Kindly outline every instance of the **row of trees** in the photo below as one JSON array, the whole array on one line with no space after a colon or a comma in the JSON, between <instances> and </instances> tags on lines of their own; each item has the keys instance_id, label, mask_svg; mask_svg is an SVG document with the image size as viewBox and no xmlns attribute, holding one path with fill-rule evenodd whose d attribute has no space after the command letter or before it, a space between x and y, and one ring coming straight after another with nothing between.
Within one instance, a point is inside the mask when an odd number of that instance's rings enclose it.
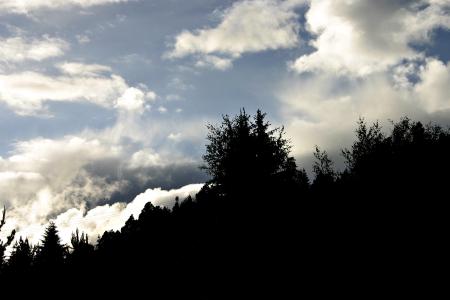
<instances>
[{"instance_id":1,"label":"row of trees","mask_svg":"<svg viewBox=\"0 0 450 300\"><path fill-rule=\"evenodd\" d=\"M273 129L259 110L253 118L243 111L234 118L225 116L219 126L210 125L203 167L212 178L193 199L189 197L176 203L172 210L147 203L137 219L131 217L120 231L105 232L93 247L85 234L74 233L70 247L61 244L54 224L50 223L39 246L33 247L26 240L18 239L7 262L2 260L0 281L28 278L70 278L79 282L116 282L118 277L123 285L144 281L165 289L165 293L190 293L198 297L215 298L220 291L229 290L240 285L248 286L250 278L273 283L281 277L287 285L319 286L327 278L334 278L335 286L377 284L381 273L385 281L394 280L400 273L409 278L419 275L427 265L421 262L425 256L430 263L438 259L444 229L448 174L450 165L450 131L439 126L422 124L405 118L394 124L390 133L386 135L378 123L369 126L362 119L358 122L355 141L350 148L342 151L347 166L343 172L336 171L327 153L315 148L314 180L310 181L304 169L299 169L290 153L290 145L281 127ZM11 238L0 244L0 251L11 243ZM428 256L432 248L436 256Z\"/></svg>"},{"instance_id":2,"label":"row of trees","mask_svg":"<svg viewBox=\"0 0 450 300\"><path fill-rule=\"evenodd\" d=\"M20 237L12 246L12 250L7 260L5 260L5 252L7 247L14 241L15 230L9 235L6 242L0 242L0 259L1 263L0 268L1 276L19 277L31 275L27 273L40 273L45 274L49 272L61 272L66 268L77 269L80 264L85 264L84 260L93 254L95 249L93 245L89 243L88 236L83 233L80 234L78 230L72 235L70 246L62 244L56 225L52 222L50 222L44 233L41 243L35 246L31 245L27 238ZM2 224L4 224L4 218L6 210L4 210Z\"/></svg>"}]
</instances>

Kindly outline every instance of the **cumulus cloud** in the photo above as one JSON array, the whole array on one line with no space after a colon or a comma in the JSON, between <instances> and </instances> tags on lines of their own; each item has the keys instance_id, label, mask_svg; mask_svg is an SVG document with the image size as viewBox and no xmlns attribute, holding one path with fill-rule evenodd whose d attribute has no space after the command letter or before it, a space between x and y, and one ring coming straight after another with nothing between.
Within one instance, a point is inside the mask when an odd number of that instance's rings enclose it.
<instances>
[{"instance_id":1,"label":"cumulus cloud","mask_svg":"<svg viewBox=\"0 0 450 300\"><path fill-rule=\"evenodd\" d=\"M53 76L31 71L18 73L0 74L0 102L4 103L19 115L49 115L46 104L50 102L70 102L83 101L107 108L116 108L131 112L142 113L147 107L147 103L156 99L156 93L150 90L144 85L140 85L139 88L129 87L125 80L119 75L112 73L111 68L103 65L67 62L56 65L62 74Z\"/></svg>"},{"instance_id":2,"label":"cumulus cloud","mask_svg":"<svg viewBox=\"0 0 450 300\"><path fill-rule=\"evenodd\" d=\"M194 174L197 166L193 161L165 149L152 150L151 143L151 132L147 129L140 129L148 133L145 137L130 131L129 124L121 122L120 117L114 127L99 131L88 131L58 139L50 139L38 138L13 144L13 150L8 157L0 157L0 188L5 191L0 195L0 203L8 208L8 227L18 229L18 236L28 236L36 243L40 237L45 224L52 219L60 226L64 238L69 238L72 231L77 227L92 235L101 234L104 230L117 229L121 227L126 219L132 214L136 216L145 204L150 201L156 205L165 205L170 207L175 196L182 198L197 191L202 185L190 185L183 188L167 191L157 188L149 189L130 202L130 195L135 195L150 186L179 186L199 179L198 174ZM135 140L128 139L127 133L133 135ZM146 144L145 139L150 139Z\"/></svg>"},{"instance_id":3,"label":"cumulus cloud","mask_svg":"<svg viewBox=\"0 0 450 300\"><path fill-rule=\"evenodd\" d=\"M61 56L69 47L68 43L63 40L58 38L53 38L45 35L40 38L28 38L20 36L5 38L0 38L0 62L7 63L16 63L29 60L34 61L41 61L53 57Z\"/></svg>"},{"instance_id":4,"label":"cumulus cloud","mask_svg":"<svg viewBox=\"0 0 450 300\"><path fill-rule=\"evenodd\" d=\"M128 0L54 0L50 1L46 0L2 0L0 3L0 13L8 13L27 14L34 11L44 9L59 9L66 8L74 6L87 7L100 5L117 3L130 1Z\"/></svg>"},{"instance_id":5,"label":"cumulus cloud","mask_svg":"<svg viewBox=\"0 0 450 300\"><path fill-rule=\"evenodd\" d=\"M343 75L356 76L363 76L376 72L383 71L405 60L419 58L424 55L412 47L413 43L425 43L429 41L431 32L438 27L450 28L450 17L448 13L449 5L448 1L375 1L366 0L358 1L339 0L335 1L319 0L312 0L306 16L306 29L314 36L310 44L315 49L312 53L303 55L292 63L292 68L301 73L308 72L325 72Z\"/></svg>"},{"instance_id":6,"label":"cumulus cloud","mask_svg":"<svg viewBox=\"0 0 450 300\"><path fill-rule=\"evenodd\" d=\"M311 34L310 44L313 48L313 52L304 54L290 65L295 71L283 82L275 93L282 104L280 108L288 134L292 137L295 155L305 161L309 161L315 145L319 145L332 153L340 165L340 148L349 146L354 139L353 130L359 117L363 117L370 122L378 120L386 127L390 126L389 119L394 120L406 116L427 122L435 120L437 115L448 115L450 107L449 89L450 83L449 63L434 57L429 57L416 46L420 44L422 49L431 46L434 31L438 28L450 28L450 3L446 1L339 1L311 0L307 8L305 29ZM450 122L448 117L439 117L439 121Z\"/></svg>"},{"instance_id":7,"label":"cumulus cloud","mask_svg":"<svg viewBox=\"0 0 450 300\"><path fill-rule=\"evenodd\" d=\"M286 129L294 144L294 150L297 157L307 157L311 155L315 145L319 145L333 153L339 158L340 149L349 145L354 140L353 130L359 117L363 117L370 122L378 120L386 127L390 127L388 120L398 120L402 117L406 116L426 122L434 121L437 114L447 115L450 110L450 66L434 58L428 58L425 62L419 61L414 67L408 66L399 66L402 72L386 72L373 74L362 79L344 78L331 74L322 74L309 77L297 77L286 83L281 87L278 96L283 105L282 113L286 121ZM418 78L408 78L411 72ZM440 120L450 124L450 118Z\"/></svg>"},{"instance_id":8,"label":"cumulus cloud","mask_svg":"<svg viewBox=\"0 0 450 300\"><path fill-rule=\"evenodd\" d=\"M140 89L131 87L124 92L122 96L118 98L117 102L116 107L125 111L133 112L137 113L142 114L145 110L150 108L149 102L156 100L156 93L152 91L145 92Z\"/></svg>"},{"instance_id":9,"label":"cumulus cloud","mask_svg":"<svg viewBox=\"0 0 450 300\"><path fill-rule=\"evenodd\" d=\"M426 111L430 113L450 109L450 62L445 63L436 59L431 58L421 67L419 75L421 81L414 86L414 91L417 95Z\"/></svg>"},{"instance_id":10,"label":"cumulus cloud","mask_svg":"<svg viewBox=\"0 0 450 300\"><path fill-rule=\"evenodd\" d=\"M222 70L230 68L233 60L245 53L296 47L299 42L298 35L299 25L297 21L297 15L293 9L300 1L257 0L236 2L229 8L219 14L220 23L215 27L208 27L192 31L185 30L176 36L172 49L167 56L171 58L179 58L192 55L197 59L196 65L202 67L211 67Z\"/></svg>"},{"instance_id":11,"label":"cumulus cloud","mask_svg":"<svg viewBox=\"0 0 450 300\"><path fill-rule=\"evenodd\" d=\"M43 191L53 198L55 203L67 204L88 199L99 199L109 196L113 190L104 189L106 182L101 186L100 181L86 173L85 167L94 161L108 161L117 158L121 150L119 146L107 145L98 139L91 139L75 136L67 136L62 139L56 140L39 138L15 143L12 155L0 162L0 185L10 186L2 195L2 200L14 206L23 202L32 201L35 195ZM76 190L85 190L84 199ZM68 192L66 188L69 183L73 184ZM54 205L53 209L57 211L59 206ZM93 188L97 183L100 188Z\"/></svg>"},{"instance_id":12,"label":"cumulus cloud","mask_svg":"<svg viewBox=\"0 0 450 300\"><path fill-rule=\"evenodd\" d=\"M4 191L0 198L0 202L10 208L9 215L9 224L18 228L29 230L38 224L44 224L49 217L56 215L70 207L77 207L88 202L92 204L110 196L125 185L119 180L109 183L106 178L92 173L87 169L93 162L110 161L115 159L119 154L119 150L102 144L99 140L89 140L81 137L69 136L59 140L35 139L16 143L12 155L0 161L0 186Z\"/></svg>"},{"instance_id":13,"label":"cumulus cloud","mask_svg":"<svg viewBox=\"0 0 450 300\"><path fill-rule=\"evenodd\" d=\"M23 115L29 115L47 113L45 103L52 101L87 101L103 107L113 107L116 100L128 87L124 79L118 75L112 74L108 76L98 76L78 75L70 76L66 75L50 76L40 73L28 71L27 72L15 73L4 75L0 73L0 101L4 103L18 114Z\"/></svg>"},{"instance_id":14,"label":"cumulus cloud","mask_svg":"<svg viewBox=\"0 0 450 300\"><path fill-rule=\"evenodd\" d=\"M110 127L100 130L87 130L55 139L45 138L36 138L14 143L8 156L0 158L0 188L5 191L0 195L0 203L8 208L8 228L18 228L19 235L28 236L35 242L40 238L45 224L52 219L62 228L64 238L68 238L73 230L78 227L92 235L100 234L103 230L118 229L131 214L136 214L148 200L157 205L171 205L170 198L177 196L184 197L187 191L195 191L195 185L172 191L165 191L154 187L168 189L206 180L205 176L198 168L198 162L177 148L173 148L172 140L168 137L178 123L145 121L139 113L135 113L136 107L128 103L117 109L116 123ZM121 101L135 101L147 97L152 98L153 93L145 90L145 86L139 84L139 88L126 88ZM179 135L191 136L204 134L197 126L203 127L203 122L197 121L193 123L186 120L183 128L179 129ZM134 200L132 205L125 203L149 187L153 188Z\"/></svg>"}]
</instances>

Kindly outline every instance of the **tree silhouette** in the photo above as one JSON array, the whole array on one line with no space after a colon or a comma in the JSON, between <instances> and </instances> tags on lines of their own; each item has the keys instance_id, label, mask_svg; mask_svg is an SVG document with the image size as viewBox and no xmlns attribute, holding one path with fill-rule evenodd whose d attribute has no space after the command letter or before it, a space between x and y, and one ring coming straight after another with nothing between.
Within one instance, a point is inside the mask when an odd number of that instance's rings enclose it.
<instances>
[{"instance_id":1,"label":"tree silhouette","mask_svg":"<svg viewBox=\"0 0 450 300\"><path fill-rule=\"evenodd\" d=\"M315 160L313 167L313 171L315 175L315 178L311 187L313 192L316 197L325 198L329 198L334 192L336 179L338 178L338 175L334 169L332 160L329 157L327 151L321 151L319 147L316 145L314 154Z\"/></svg>"},{"instance_id":2,"label":"tree silhouette","mask_svg":"<svg viewBox=\"0 0 450 300\"><path fill-rule=\"evenodd\" d=\"M207 138L209 142L206 147L206 153L203 157L205 164L203 168L210 174L212 178L208 185L217 191L217 196L223 196L236 199L244 199L249 203L251 199L260 201L267 200L284 189L281 185L297 186L303 175L297 172L297 167L293 158L289 156L290 147L289 142L284 136L284 128L278 128L270 129L270 124L265 119L265 114L258 110L253 120L250 115L246 114L244 109L232 119L227 115L223 117L222 124L218 126L208 125L209 132ZM268 188L263 191L262 186ZM245 201L240 205L246 205Z\"/></svg>"},{"instance_id":3,"label":"tree silhouette","mask_svg":"<svg viewBox=\"0 0 450 300\"><path fill-rule=\"evenodd\" d=\"M41 270L47 272L52 272L60 270L63 268L65 260L67 253L67 246L63 245L61 242L57 228L54 222L50 222L45 231L41 244L37 246L35 261L36 267Z\"/></svg>"},{"instance_id":4,"label":"tree silhouette","mask_svg":"<svg viewBox=\"0 0 450 300\"><path fill-rule=\"evenodd\" d=\"M8 269L12 274L16 275L20 275L22 276L31 269L34 258L34 247L29 243L28 239L24 239L23 240L21 236L20 239L14 244L13 249L8 261Z\"/></svg>"},{"instance_id":5,"label":"tree silhouette","mask_svg":"<svg viewBox=\"0 0 450 300\"><path fill-rule=\"evenodd\" d=\"M337 172L327 152L315 147L313 170L315 177L311 185L306 170L298 168L295 159L290 156L290 146L282 128L272 128L260 110L253 118L242 110L235 118L224 116L220 126L210 125L203 168L212 176L195 197L176 198L172 210L147 203L139 215L131 215L120 230L104 232L95 246L90 244L87 235L78 231L73 232L70 248L62 244L55 223L50 223L39 246L34 248L22 238L15 243L6 268L1 269L0 284L7 278L19 278L22 282L60 278L70 284L103 282L102 292L107 292L112 283L146 292L151 296L163 298L223 298L222 291L231 291L248 286L251 280L259 282L258 288L281 281L297 293L307 286L317 291L326 286L334 292L336 288L362 286L369 291L382 288L379 278L397 283L402 278L412 282L423 274L431 277L437 273L429 266L441 266L446 255L447 215L447 189L450 166L450 130L434 125L427 125L404 118L393 124L391 130L383 130L377 122L369 126L362 118L357 123L355 142L341 152L347 165L344 170ZM0 242L2 258L6 247L12 243L14 231L5 242ZM6 223L4 210L0 229Z\"/></svg>"},{"instance_id":6,"label":"tree silhouette","mask_svg":"<svg viewBox=\"0 0 450 300\"><path fill-rule=\"evenodd\" d=\"M94 254L94 250L95 250L94 246L89 243L88 235L84 233L80 234L78 229L72 234L71 241L71 251L68 255L68 260L70 265L78 271L85 269L88 265L92 263L92 261Z\"/></svg>"},{"instance_id":7,"label":"tree silhouette","mask_svg":"<svg viewBox=\"0 0 450 300\"><path fill-rule=\"evenodd\" d=\"M360 118L358 122L358 126L356 130L356 136L357 140L352 144L351 150L345 149L342 151L343 155L346 160L347 169L352 172L358 172L361 170L370 168L370 165L364 165L370 162L374 155L381 150L380 148L383 144L385 140L385 135L381 132L381 128L378 122L375 122L369 129L363 118Z\"/></svg>"}]
</instances>

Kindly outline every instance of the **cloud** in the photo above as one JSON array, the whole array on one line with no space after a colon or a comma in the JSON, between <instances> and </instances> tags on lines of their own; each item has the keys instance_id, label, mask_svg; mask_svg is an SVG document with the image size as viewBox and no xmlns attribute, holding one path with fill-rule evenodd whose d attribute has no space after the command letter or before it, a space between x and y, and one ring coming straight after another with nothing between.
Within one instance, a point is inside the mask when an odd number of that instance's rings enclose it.
<instances>
[{"instance_id":1,"label":"cloud","mask_svg":"<svg viewBox=\"0 0 450 300\"><path fill-rule=\"evenodd\" d=\"M93 208L89 209L83 204L78 207L71 208L59 214L52 219L55 223L59 231L63 243L69 244L72 233L77 229L88 234L91 238L91 242L95 242L97 237L102 235L105 231L114 230L119 230L131 216L137 218L147 202L157 206L163 206L171 208L175 202L175 198L183 199L189 196L195 197L198 191L202 188L203 184L190 184L177 189L163 190L160 188L149 189L138 195L129 203L119 202L112 204L100 205ZM16 223L15 226L18 226L17 237L24 236L28 237L33 244L37 244L41 239L47 223ZM9 217L14 216L14 210L11 214L9 211Z\"/></svg>"},{"instance_id":2,"label":"cloud","mask_svg":"<svg viewBox=\"0 0 450 300\"><path fill-rule=\"evenodd\" d=\"M124 79L118 75L112 74L108 76L89 75L83 74L51 76L36 72L26 71L28 72L15 73L4 75L0 75L0 102L3 102L15 112L20 115L48 114L44 103L55 101L61 102L64 101L72 102L79 101L86 101L104 107L114 107L115 102L120 95L125 92L128 87Z\"/></svg>"},{"instance_id":3,"label":"cloud","mask_svg":"<svg viewBox=\"0 0 450 300\"><path fill-rule=\"evenodd\" d=\"M150 189L130 202L134 196L149 187L158 186L173 187L199 180L197 163L170 150L161 149L153 150L151 146L151 132L147 129L142 129L150 141L144 144L145 140L138 135L131 141L125 133L130 131L129 124L123 123L120 118L112 128L100 131L85 131L77 135L72 135L57 139L36 138L31 140L14 143L10 157L0 157L0 188L5 191L0 195L0 203L8 208L8 228L18 228L18 235L29 236L34 243L38 241L47 222L52 219L60 226L65 238L69 238L72 231L77 227L95 236L108 229L118 229L131 214L137 215L145 203L150 201L156 205L170 205L175 196L182 198L197 191L201 185L191 185L183 188L167 191L156 188ZM167 136L167 131L160 134ZM137 132L131 131L132 136Z\"/></svg>"},{"instance_id":4,"label":"cloud","mask_svg":"<svg viewBox=\"0 0 450 300\"><path fill-rule=\"evenodd\" d=\"M92 237L96 237L103 234L106 230L119 230L131 216L137 218L144 207L146 203L151 203L156 206L163 206L171 208L173 206L176 197L183 199L189 196L194 197L204 184L191 184L178 189L164 190L160 188L148 189L144 192L138 195L130 203L117 203L110 205L106 205L98 206L88 211L85 207L77 208L73 208L59 215L55 219L55 223L59 230L63 242L68 243L71 235L77 228Z\"/></svg>"},{"instance_id":5,"label":"cloud","mask_svg":"<svg viewBox=\"0 0 450 300\"><path fill-rule=\"evenodd\" d=\"M148 91L145 95L145 96L148 100L152 101L156 100L158 96L157 95L154 91Z\"/></svg>"},{"instance_id":6,"label":"cloud","mask_svg":"<svg viewBox=\"0 0 450 300\"><path fill-rule=\"evenodd\" d=\"M195 65L198 67L216 69L224 71L232 67L232 62L234 61L230 58L223 58L218 56L210 55L205 55L201 57L200 57L196 63Z\"/></svg>"},{"instance_id":7,"label":"cloud","mask_svg":"<svg viewBox=\"0 0 450 300\"><path fill-rule=\"evenodd\" d=\"M293 140L295 156L309 159L316 144L335 154L335 159L342 160L339 154L341 148L349 146L354 139L353 132L359 117L364 117L369 123L378 120L386 127L390 127L389 119L396 121L405 116L426 122L438 120L437 115L448 116L439 119L446 127L450 122L448 115L450 111L450 66L434 58L429 58L423 61L418 61L413 65L402 65L398 67L401 71L395 70L367 75L363 78L345 78L331 74L319 74L307 77L302 76L294 78L280 86L278 93L279 100L283 103L282 114L285 120L288 134ZM408 75L415 75L415 78L409 78Z\"/></svg>"},{"instance_id":8,"label":"cloud","mask_svg":"<svg viewBox=\"0 0 450 300\"><path fill-rule=\"evenodd\" d=\"M57 68L61 71L60 75L52 76L31 71L18 73L0 74L0 102L4 103L16 113L20 115L49 115L46 104L50 102L88 102L106 108L116 108L125 111L142 114L147 107L147 103L155 100L157 96L155 92L150 90L144 85L139 85L139 88L129 87L122 77L113 73L110 67L97 64L88 64L69 62L57 64Z\"/></svg>"},{"instance_id":9,"label":"cloud","mask_svg":"<svg viewBox=\"0 0 450 300\"><path fill-rule=\"evenodd\" d=\"M163 158L157 153L148 149L142 149L132 154L131 158L129 162L128 167L132 169L144 168L154 166L159 166L167 164L167 162L163 160Z\"/></svg>"},{"instance_id":10,"label":"cloud","mask_svg":"<svg viewBox=\"0 0 450 300\"><path fill-rule=\"evenodd\" d=\"M341 148L349 146L354 139L354 128L359 117L363 117L369 122L379 120L382 125L387 128L391 126L388 120L397 120L405 116L426 122L438 120L445 126L449 125L450 97L449 99L450 74L449 63L442 61L435 57L428 57L426 51L417 49L429 49L432 45L433 32L438 28L450 28L449 1L340 1L311 0L307 9L305 29L311 34L310 44L313 48L312 52L304 54L289 65L295 71L283 80L275 94L281 104L280 111L289 136L292 137L294 154L308 168L310 163L314 146L318 145L330 152L338 162L338 166L342 167Z\"/></svg>"},{"instance_id":11,"label":"cloud","mask_svg":"<svg viewBox=\"0 0 450 300\"><path fill-rule=\"evenodd\" d=\"M0 186L4 191L0 198L0 202L8 207L12 208L9 212L9 220L12 226L16 226L20 228L32 225L45 223L48 218L61 212L70 207L77 207L88 202L92 204L110 196L126 184L122 181L109 182L106 178L88 171L88 167L94 162L98 163L108 161L114 161L120 153L120 149L116 147L108 147L99 140L89 140L81 137L69 136L59 140L35 139L17 143L11 156L0 161Z\"/></svg>"},{"instance_id":12,"label":"cloud","mask_svg":"<svg viewBox=\"0 0 450 300\"><path fill-rule=\"evenodd\" d=\"M62 72L68 75L77 75L95 77L99 76L103 73L107 72L111 72L111 68L108 66L96 64L88 64L69 62L64 62L66 63L59 64L58 67Z\"/></svg>"},{"instance_id":13,"label":"cloud","mask_svg":"<svg viewBox=\"0 0 450 300\"><path fill-rule=\"evenodd\" d=\"M342 75L353 76L365 76L372 73L382 71L403 61L420 58L424 55L411 45L430 42L430 33L437 28L450 28L450 17L448 13L449 5L448 1L372 1L368 0L356 1L336 0L338 1L312 0L306 16L306 29L314 36L310 44L315 50L311 53L303 55L292 63L292 68L300 73L309 72L325 72Z\"/></svg>"},{"instance_id":14,"label":"cloud","mask_svg":"<svg viewBox=\"0 0 450 300\"><path fill-rule=\"evenodd\" d=\"M126 90L121 97L118 98L117 102L116 107L125 111L137 113L142 114L146 109L150 108L150 105L145 103L156 100L156 93L152 91L149 91L145 93L140 89L132 87Z\"/></svg>"},{"instance_id":15,"label":"cloud","mask_svg":"<svg viewBox=\"0 0 450 300\"><path fill-rule=\"evenodd\" d=\"M293 9L295 6L293 1L261 0L235 2L230 8L218 14L220 22L216 27L208 27L191 31L185 30L175 37L173 49L166 55L170 58L181 58L192 54L197 60L196 65L200 67L210 67L222 70L230 68L234 60L243 54L268 50L292 48L298 45L299 41L298 35L299 25L297 21L297 15Z\"/></svg>"},{"instance_id":16,"label":"cloud","mask_svg":"<svg viewBox=\"0 0 450 300\"><path fill-rule=\"evenodd\" d=\"M428 113L450 109L450 62L444 63L436 59L431 58L427 60L426 64L422 66L419 74L420 82L414 86L414 92L420 100L422 105Z\"/></svg>"},{"instance_id":17,"label":"cloud","mask_svg":"<svg viewBox=\"0 0 450 300\"><path fill-rule=\"evenodd\" d=\"M40 38L27 38L20 36L5 38L4 39L0 38L0 63L17 63L29 60L34 61L41 61L53 57L61 56L69 47L68 43L63 40L58 38L53 38L45 35Z\"/></svg>"},{"instance_id":18,"label":"cloud","mask_svg":"<svg viewBox=\"0 0 450 300\"><path fill-rule=\"evenodd\" d=\"M6 13L27 14L34 11L45 9L59 9L68 8L74 6L87 7L94 6L124 2L128 2L130 0L54 0L50 1L46 0L2 0L0 3L0 12Z\"/></svg>"},{"instance_id":19,"label":"cloud","mask_svg":"<svg viewBox=\"0 0 450 300\"><path fill-rule=\"evenodd\" d=\"M119 228L131 214L137 214L147 201L160 205L171 205L171 199L178 195L183 198L188 190L194 192L199 185L176 189L193 182L205 182L206 175L198 169L199 162L182 151L183 144L195 140L195 136L204 135L198 126L204 127L203 121L184 121L183 128L179 128L177 147L173 148L173 140L168 136L180 122L161 121L156 123L151 120L144 120L140 114L131 113L128 107L118 109L116 123L110 127L100 130L87 130L55 139L39 138L17 142L11 145L12 151L5 157L0 157L0 189L5 190L0 196L0 203L8 208L8 228L18 228L18 236L29 236L34 243L38 241L47 222L53 219L61 229L65 242L76 226L94 236L106 230ZM146 95L140 89L128 88L129 94ZM152 188L134 200L132 204L125 204L147 188ZM189 137L189 141L183 140L182 137ZM162 189L174 189L173 191L163 191Z\"/></svg>"}]
</instances>

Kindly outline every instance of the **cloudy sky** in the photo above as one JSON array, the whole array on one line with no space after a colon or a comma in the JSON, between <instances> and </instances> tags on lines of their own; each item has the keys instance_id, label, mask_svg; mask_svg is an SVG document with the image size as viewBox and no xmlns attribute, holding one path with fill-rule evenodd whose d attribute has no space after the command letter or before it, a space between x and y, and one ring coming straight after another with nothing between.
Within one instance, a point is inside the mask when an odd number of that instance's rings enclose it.
<instances>
[{"instance_id":1,"label":"cloudy sky","mask_svg":"<svg viewBox=\"0 0 450 300\"><path fill-rule=\"evenodd\" d=\"M55 220L66 242L73 228L78 227L95 237L105 230L119 228L130 215L137 215L146 202L169 205L174 197L194 194L207 178L198 168L204 148L207 122L219 122L221 114L236 114L242 106L250 113L261 107L273 124L285 126L300 166L309 168L314 145L319 145L334 155L351 142L356 120L361 116L389 126L389 119L396 120L405 115L427 122L432 121L447 125L450 118L450 0L239 0L0 0L0 203L8 208L9 228L14 227L37 243L47 220Z\"/></svg>"}]
</instances>

